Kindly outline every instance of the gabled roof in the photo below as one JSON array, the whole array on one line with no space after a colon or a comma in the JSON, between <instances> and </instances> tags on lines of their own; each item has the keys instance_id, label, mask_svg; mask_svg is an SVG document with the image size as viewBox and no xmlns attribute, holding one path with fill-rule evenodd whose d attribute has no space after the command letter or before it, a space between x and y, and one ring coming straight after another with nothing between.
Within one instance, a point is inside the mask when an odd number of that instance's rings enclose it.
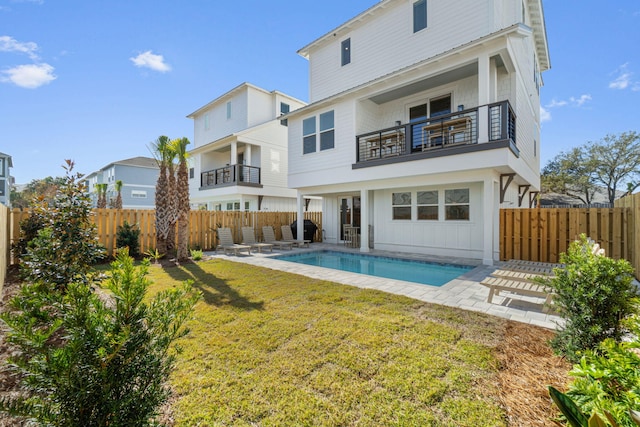
<instances>
[{"instance_id":1,"label":"gabled roof","mask_svg":"<svg viewBox=\"0 0 640 427\"><path fill-rule=\"evenodd\" d=\"M0 152L0 157L4 157L8 159L8 167L12 168L13 166L12 161L12 157L10 155Z\"/></svg>"},{"instance_id":2,"label":"gabled roof","mask_svg":"<svg viewBox=\"0 0 640 427\"><path fill-rule=\"evenodd\" d=\"M101 171L109 168L114 165L120 165L140 167L147 168L159 169L159 167L156 159L148 157L137 156L139 157L131 158L113 162L107 165L100 169Z\"/></svg>"},{"instance_id":3,"label":"gabled roof","mask_svg":"<svg viewBox=\"0 0 640 427\"><path fill-rule=\"evenodd\" d=\"M238 93L249 88L262 92L269 95L277 94L303 104L307 104L305 102L297 99L291 96L275 90L271 91L266 90L247 82L244 82L210 102L193 112L186 116L188 118L193 118L197 115L206 110L211 108L214 105L219 104L233 97Z\"/></svg>"},{"instance_id":4,"label":"gabled roof","mask_svg":"<svg viewBox=\"0 0 640 427\"><path fill-rule=\"evenodd\" d=\"M308 60L311 49L322 44L328 40L338 38L365 22L373 19L385 9L400 0L380 0L380 1L355 17L351 19L302 48L297 53ZM531 19L537 56L541 67L541 71L547 71L550 67L549 55L542 3L542 0L526 0Z\"/></svg>"}]
</instances>

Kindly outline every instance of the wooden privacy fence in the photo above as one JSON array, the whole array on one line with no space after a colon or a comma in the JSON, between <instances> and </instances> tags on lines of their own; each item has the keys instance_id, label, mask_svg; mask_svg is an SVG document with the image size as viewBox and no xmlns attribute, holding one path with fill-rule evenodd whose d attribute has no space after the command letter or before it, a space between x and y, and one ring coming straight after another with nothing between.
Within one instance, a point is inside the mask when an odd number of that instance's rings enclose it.
<instances>
[{"instance_id":1,"label":"wooden privacy fence","mask_svg":"<svg viewBox=\"0 0 640 427\"><path fill-rule=\"evenodd\" d=\"M10 209L0 203L0 294L1 296L8 266L10 262L9 237L10 226L9 215Z\"/></svg>"},{"instance_id":2,"label":"wooden privacy fence","mask_svg":"<svg viewBox=\"0 0 640 427\"><path fill-rule=\"evenodd\" d=\"M260 238L262 234L262 226L268 225L274 227L277 238L281 238L281 225L291 225L297 218L297 212L242 212L220 211L191 211L189 223L190 229L189 243L191 248L198 248L209 250L215 248L217 244L217 236L215 230L219 227L231 227L236 242L240 242L242 239L241 226L253 226L256 232L256 238ZM108 254L113 254L116 248L117 230L125 221L131 224L135 224L140 231L140 252L144 253L155 248L155 210L103 209L93 209L93 217L97 227L99 241L107 250ZM20 222L29 216L29 210L14 209L9 211L9 235L0 241L9 243L3 247L8 246L19 238L20 228ZM314 237L314 241L322 241L322 212L305 212L305 218L316 224L318 228ZM0 218L0 225L6 223Z\"/></svg>"},{"instance_id":3,"label":"wooden privacy fence","mask_svg":"<svg viewBox=\"0 0 640 427\"><path fill-rule=\"evenodd\" d=\"M614 206L617 208L625 208L629 210L632 221L630 221L629 226L633 237L629 244L631 250L632 256L626 259L631 262L636 272L636 278L640 279L640 193L635 193L637 194L630 195L614 201Z\"/></svg>"},{"instance_id":4,"label":"wooden privacy fence","mask_svg":"<svg viewBox=\"0 0 640 427\"><path fill-rule=\"evenodd\" d=\"M630 208L608 208L501 209L500 214L500 260L515 259L548 262L558 262L561 253L565 252L569 246L582 232L605 248L606 255L616 259L624 258L631 261L637 250L637 243L633 231L634 216Z\"/></svg>"}]
</instances>

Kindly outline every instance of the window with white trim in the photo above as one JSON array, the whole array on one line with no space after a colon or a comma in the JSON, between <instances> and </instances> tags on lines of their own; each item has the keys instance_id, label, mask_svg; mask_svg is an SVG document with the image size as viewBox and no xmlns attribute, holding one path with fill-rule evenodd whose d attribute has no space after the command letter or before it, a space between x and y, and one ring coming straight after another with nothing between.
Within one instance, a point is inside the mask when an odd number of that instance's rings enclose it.
<instances>
[{"instance_id":1,"label":"window with white trim","mask_svg":"<svg viewBox=\"0 0 640 427\"><path fill-rule=\"evenodd\" d=\"M280 110L281 116L290 112L290 105L282 102L280 104ZM288 126L288 119L284 119L280 121L281 125L286 126Z\"/></svg>"},{"instance_id":2,"label":"window with white trim","mask_svg":"<svg viewBox=\"0 0 640 427\"><path fill-rule=\"evenodd\" d=\"M400 192L398 193L392 193L392 200L393 220L412 220L411 209L411 192Z\"/></svg>"},{"instance_id":3,"label":"window with white trim","mask_svg":"<svg viewBox=\"0 0 640 427\"><path fill-rule=\"evenodd\" d=\"M318 117L314 116L303 120L303 154L307 154L335 148L334 110L332 110L321 114ZM319 122L319 130L317 125Z\"/></svg>"},{"instance_id":4,"label":"window with white trim","mask_svg":"<svg viewBox=\"0 0 640 427\"><path fill-rule=\"evenodd\" d=\"M231 101L228 101L226 104L226 117L227 119L231 119L232 111L232 106Z\"/></svg>"},{"instance_id":5,"label":"window with white trim","mask_svg":"<svg viewBox=\"0 0 640 427\"><path fill-rule=\"evenodd\" d=\"M0 176L4 177L5 175L5 158L0 158Z\"/></svg>"},{"instance_id":6,"label":"window with white trim","mask_svg":"<svg viewBox=\"0 0 640 427\"><path fill-rule=\"evenodd\" d=\"M334 111L332 110L322 114L320 114L320 149L321 151L334 148L335 144L334 119Z\"/></svg>"},{"instance_id":7,"label":"window with white trim","mask_svg":"<svg viewBox=\"0 0 640 427\"><path fill-rule=\"evenodd\" d=\"M210 117L209 113L206 113L204 116L204 129L206 130L210 130Z\"/></svg>"},{"instance_id":8,"label":"window with white trim","mask_svg":"<svg viewBox=\"0 0 640 427\"><path fill-rule=\"evenodd\" d=\"M341 65L344 66L350 63L351 61L351 53L350 42L350 38L347 39L342 41L341 46Z\"/></svg>"},{"instance_id":9,"label":"window with white trim","mask_svg":"<svg viewBox=\"0 0 640 427\"><path fill-rule=\"evenodd\" d=\"M414 33L418 32L427 27L427 0L419 0L413 3L413 31Z\"/></svg>"},{"instance_id":10,"label":"window with white trim","mask_svg":"<svg viewBox=\"0 0 640 427\"><path fill-rule=\"evenodd\" d=\"M438 209L439 211L438 200L438 192L439 191L435 190L430 191L417 191L417 220L438 220L439 218Z\"/></svg>"},{"instance_id":11,"label":"window with white trim","mask_svg":"<svg viewBox=\"0 0 640 427\"><path fill-rule=\"evenodd\" d=\"M147 198L147 191L141 190L132 190L131 193L131 197L134 198Z\"/></svg>"},{"instance_id":12,"label":"window with white trim","mask_svg":"<svg viewBox=\"0 0 640 427\"><path fill-rule=\"evenodd\" d=\"M303 120L303 154L307 154L316 152L316 118L315 116Z\"/></svg>"},{"instance_id":13,"label":"window with white trim","mask_svg":"<svg viewBox=\"0 0 640 427\"><path fill-rule=\"evenodd\" d=\"M470 220L470 203L469 188L465 189L457 189L445 190L445 220Z\"/></svg>"}]
</instances>

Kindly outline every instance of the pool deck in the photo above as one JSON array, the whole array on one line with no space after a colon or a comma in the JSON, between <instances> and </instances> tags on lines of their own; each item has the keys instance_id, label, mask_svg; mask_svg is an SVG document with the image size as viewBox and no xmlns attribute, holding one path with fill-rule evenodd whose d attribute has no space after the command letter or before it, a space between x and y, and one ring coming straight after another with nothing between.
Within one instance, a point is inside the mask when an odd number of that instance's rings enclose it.
<instances>
[{"instance_id":1,"label":"pool deck","mask_svg":"<svg viewBox=\"0 0 640 427\"><path fill-rule=\"evenodd\" d=\"M273 259L272 256L313 251L326 250L359 253L359 249L347 248L341 245L322 243L312 243L309 248L295 248L291 250L275 250L271 253L260 253L252 251L251 255L242 254L237 256L207 251L207 256L303 275L309 277L363 288L372 289L405 296L421 301L459 308L472 311L481 312L515 321L531 324L555 330L557 325L562 323L562 319L555 315L542 312L542 298L528 297L519 295L515 298L510 298L508 293L493 297L493 304L486 303L490 288L479 283L498 267L499 263L493 266L482 265L479 260L372 250L368 254L441 263L465 265L475 268L442 286L437 287L398 280L384 278Z\"/></svg>"}]
</instances>

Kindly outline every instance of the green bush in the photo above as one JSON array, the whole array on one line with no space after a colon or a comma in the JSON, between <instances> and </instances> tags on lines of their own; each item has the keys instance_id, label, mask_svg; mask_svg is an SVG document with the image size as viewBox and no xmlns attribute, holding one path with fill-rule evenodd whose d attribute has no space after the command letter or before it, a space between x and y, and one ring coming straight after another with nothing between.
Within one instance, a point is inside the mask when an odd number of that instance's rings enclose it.
<instances>
[{"instance_id":1,"label":"green bush","mask_svg":"<svg viewBox=\"0 0 640 427\"><path fill-rule=\"evenodd\" d=\"M42 215L42 210L38 211L34 209L28 217L20 221L20 236L16 243L12 244L12 249L14 257L21 259L26 253L27 248L30 242L37 237L38 232L45 227L45 219ZM43 200L39 203L45 203Z\"/></svg>"},{"instance_id":2,"label":"green bush","mask_svg":"<svg viewBox=\"0 0 640 427\"><path fill-rule=\"evenodd\" d=\"M53 287L63 289L67 284L78 281L88 283L92 280L92 270L91 265L105 254L98 244L96 226L91 220L92 210L90 200L85 191L84 185L80 183L81 174L72 174L73 162L67 159L66 176L51 203L36 203L33 209L33 214L42 218L44 228L39 229L35 238L29 242L22 260L22 271L25 279L34 282L39 281Z\"/></svg>"},{"instance_id":3,"label":"green bush","mask_svg":"<svg viewBox=\"0 0 640 427\"><path fill-rule=\"evenodd\" d=\"M195 249L191 249L190 252L191 258L195 261L199 261L203 259L204 254L202 250Z\"/></svg>"},{"instance_id":4,"label":"green bush","mask_svg":"<svg viewBox=\"0 0 640 427\"><path fill-rule=\"evenodd\" d=\"M117 227L116 242L117 248L129 248L129 255L134 258L139 258L140 254L140 248L139 244L140 230L134 225L129 224L127 221L124 221L123 225Z\"/></svg>"},{"instance_id":5,"label":"green bush","mask_svg":"<svg viewBox=\"0 0 640 427\"><path fill-rule=\"evenodd\" d=\"M199 296L187 283L147 298L145 294L150 283L147 277L148 261L136 268L125 250L121 250L112 264L111 274L105 285L109 292L95 292L83 283L70 283L64 293L40 283L28 284L11 302L12 310L1 317L9 327L8 340L20 349L20 355L11 361L13 369L22 376L27 395L15 397L4 397L0 402L0 409L14 415L26 417L47 426L97 426L124 427L154 425L153 418L170 393L165 384L174 364L177 348L172 346L174 341L188 333L182 326L189 316Z\"/></svg>"},{"instance_id":6,"label":"green bush","mask_svg":"<svg viewBox=\"0 0 640 427\"><path fill-rule=\"evenodd\" d=\"M614 260L605 256L592 253L593 246L583 233L578 241L572 243L566 254L561 254L561 261L567 267L554 269L555 277L540 279L539 282L552 288L555 293L554 301L555 309L565 321L565 325L559 330L551 341L551 345L556 352L564 355L573 362L577 362L582 351L596 348L604 339L611 338L618 342L626 331L623 325L623 319L636 312L638 292L633 283L633 269L626 260Z\"/></svg>"}]
</instances>

